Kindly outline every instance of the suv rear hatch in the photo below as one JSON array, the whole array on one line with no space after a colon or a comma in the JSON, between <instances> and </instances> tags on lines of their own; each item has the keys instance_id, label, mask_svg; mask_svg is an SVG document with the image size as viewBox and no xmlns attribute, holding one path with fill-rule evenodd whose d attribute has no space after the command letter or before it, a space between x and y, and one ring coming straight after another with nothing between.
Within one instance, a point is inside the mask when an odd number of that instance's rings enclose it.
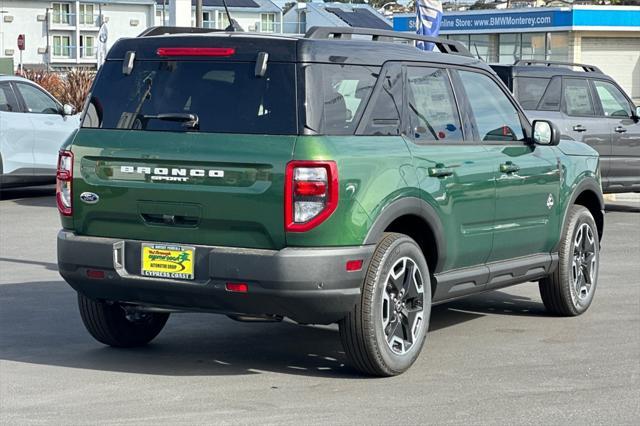
<instances>
[{"instance_id":1,"label":"suv rear hatch","mask_svg":"<svg viewBox=\"0 0 640 426\"><path fill-rule=\"evenodd\" d=\"M295 60L282 52L296 52L289 39L275 44L275 53L267 62L266 72L261 76L256 60L261 50L251 39L203 36L174 36L141 38L121 41L112 49L94 85L81 128L73 142L75 165L73 188L73 227L77 234L154 241L260 248L280 248L285 245L284 220L284 174L287 162L291 160L298 129ZM99 200L81 201L81 195L88 192L98 194Z\"/></svg>"}]
</instances>

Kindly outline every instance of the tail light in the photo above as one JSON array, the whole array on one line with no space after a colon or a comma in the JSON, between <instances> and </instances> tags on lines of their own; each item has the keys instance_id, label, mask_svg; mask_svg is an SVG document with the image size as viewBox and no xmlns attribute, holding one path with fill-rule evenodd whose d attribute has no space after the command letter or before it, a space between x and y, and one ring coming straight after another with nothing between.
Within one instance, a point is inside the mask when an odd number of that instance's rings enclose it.
<instances>
[{"instance_id":1,"label":"tail light","mask_svg":"<svg viewBox=\"0 0 640 426\"><path fill-rule=\"evenodd\" d=\"M62 215L69 216L72 214L72 190L73 168L73 152L63 150L59 152L57 171L56 176L57 180L56 185L56 197L58 209Z\"/></svg>"},{"instance_id":2,"label":"tail light","mask_svg":"<svg viewBox=\"0 0 640 426\"><path fill-rule=\"evenodd\" d=\"M338 204L338 174L335 162L331 161L293 161L287 164L285 179L285 230L289 232L305 232L317 226L328 218L335 210Z\"/></svg>"}]
</instances>

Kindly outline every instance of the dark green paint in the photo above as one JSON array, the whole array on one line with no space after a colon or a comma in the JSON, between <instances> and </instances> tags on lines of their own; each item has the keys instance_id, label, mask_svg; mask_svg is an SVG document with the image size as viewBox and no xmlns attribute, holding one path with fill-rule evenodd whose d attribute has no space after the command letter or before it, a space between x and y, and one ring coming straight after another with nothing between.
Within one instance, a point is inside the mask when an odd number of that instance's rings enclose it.
<instances>
[{"instance_id":1,"label":"dark green paint","mask_svg":"<svg viewBox=\"0 0 640 426\"><path fill-rule=\"evenodd\" d=\"M72 148L74 155L74 218L62 218L63 227L85 235L180 243L271 249L293 246L315 247L361 245L381 212L394 201L407 197L420 197L436 211L445 233L446 247L441 269L448 270L552 250L559 240L566 205L578 183L585 178L599 179L596 153L585 145L565 141L556 147L509 143L500 144L436 143L418 145L402 137L364 136L270 136L82 129L76 136ZM335 212L317 228L303 233L284 233L284 174L286 163L292 160L335 160L339 173L339 203ZM224 170L225 178L194 178L187 182L151 182L139 175L120 172L122 165L137 167L198 168ZM163 215L185 216L196 220L180 225L155 224L144 219ZM99 204L91 205L81 202L78 195L86 190L100 195ZM520 170L510 173L501 172L501 165L508 162L518 166ZM441 177L433 176L433 170L447 168L453 174ZM550 194L554 206L546 206Z\"/></svg>"}]
</instances>

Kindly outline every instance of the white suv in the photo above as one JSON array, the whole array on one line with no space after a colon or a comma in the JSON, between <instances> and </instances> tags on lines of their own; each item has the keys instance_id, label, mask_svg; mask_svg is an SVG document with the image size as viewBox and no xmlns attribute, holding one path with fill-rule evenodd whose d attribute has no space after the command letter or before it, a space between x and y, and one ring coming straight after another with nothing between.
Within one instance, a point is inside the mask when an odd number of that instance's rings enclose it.
<instances>
[{"instance_id":1,"label":"white suv","mask_svg":"<svg viewBox=\"0 0 640 426\"><path fill-rule=\"evenodd\" d=\"M38 85L26 79L14 76L0 76L0 187L54 183L59 149L62 144L79 126L79 117L70 105L63 105Z\"/></svg>"}]
</instances>

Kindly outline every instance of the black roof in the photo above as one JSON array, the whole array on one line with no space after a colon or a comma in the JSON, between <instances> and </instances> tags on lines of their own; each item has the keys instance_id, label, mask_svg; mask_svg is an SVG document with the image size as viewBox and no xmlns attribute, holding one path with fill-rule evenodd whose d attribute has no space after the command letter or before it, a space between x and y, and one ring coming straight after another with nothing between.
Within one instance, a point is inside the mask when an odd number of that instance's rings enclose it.
<instances>
[{"instance_id":1,"label":"black roof","mask_svg":"<svg viewBox=\"0 0 640 426\"><path fill-rule=\"evenodd\" d=\"M215 32L199 34L174 34L121 39L110 49L107 60L123 59L128 51L135 51L137 59L157 59L157 49L161 47L235 47L234 59L242 61L255 61L257 52L263 51L269 53L269 61L280 62L313 62L375 65L379 66L388 61L423 61L472 66L490 69L484 62L469 56L422 51L410 44L354 39L340 39L306 38L290 35L267 35L252 33L230 32ZM228 58L211 57L206 60L228 60Z\"/></svg>"}]
</instances>

